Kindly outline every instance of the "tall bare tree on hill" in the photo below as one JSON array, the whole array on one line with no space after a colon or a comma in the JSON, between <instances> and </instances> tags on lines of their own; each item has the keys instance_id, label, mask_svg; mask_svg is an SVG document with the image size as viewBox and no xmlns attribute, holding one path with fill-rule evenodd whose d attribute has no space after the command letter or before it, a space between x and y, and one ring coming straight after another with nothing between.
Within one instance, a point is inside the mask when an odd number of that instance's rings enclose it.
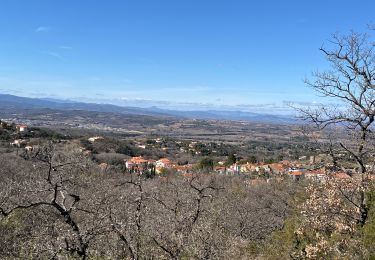
<instances>
[{"instance_id":1,"label":"tall bare tree on hill","mask_svg":"<svg viewBox=\"0 0 375 260\"><path fill-rule=\"evenodd\" d=\"M324 97L327 97L329 101L334 101L337 105L327 105L323 104L313 108L299 108L302 118L307 121L314 123L320 130L327 128L336 127L347 133L346 137L339 137L332 142L331 155L345 154L354 161L358 166L356 172L361 175L359 186L359 192L358 201L352 202L357 205L359 214L358 223L363 226L366 222L368 211L365 193L370 166L373 162L374 150L374 132L375 108L375 44L371 39L371 35L363 33L352 32L347 35L341 35L337 34L333 35L327 46L323 46L319 49L323 54L330 65L330 69L322 72L317 72L313 73L313 79L304 81L307 85ZM334 161L337 163L337 156Z\"/></svg>"}]
</instances>

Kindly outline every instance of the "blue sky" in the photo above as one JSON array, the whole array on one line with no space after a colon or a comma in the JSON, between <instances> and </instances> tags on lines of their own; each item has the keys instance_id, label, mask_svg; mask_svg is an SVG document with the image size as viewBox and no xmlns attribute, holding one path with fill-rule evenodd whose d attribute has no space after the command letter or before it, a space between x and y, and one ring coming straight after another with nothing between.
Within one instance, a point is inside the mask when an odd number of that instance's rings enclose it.
<instances>
[{"instance_id":1,"label":"blue sky","mask_svg":"<svg viewBox=\"0 0 375 260\"><path fill-rule=\"evenodd\" d=\"M374 22L375 1L323 0L307 1L275 0L271 1L229 0L102 0L67 0L61 1L23 0L2 0L0 6L0 92L24 96L63 98L128 105L154 105L176 107L206 108L215 107L247 109L282 108L285 101L306 102L317 102L321 101L302 83L303 79L317 69L324 69L327 65L318 49L335 32L347 32L352 29L365 32L367 23Z\"/></svg>"}]
</instances>

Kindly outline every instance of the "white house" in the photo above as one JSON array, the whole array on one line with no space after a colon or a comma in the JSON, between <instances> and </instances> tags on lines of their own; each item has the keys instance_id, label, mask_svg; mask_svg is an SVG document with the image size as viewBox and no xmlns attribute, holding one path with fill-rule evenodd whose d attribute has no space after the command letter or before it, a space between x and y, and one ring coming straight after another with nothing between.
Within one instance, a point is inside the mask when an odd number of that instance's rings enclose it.
<instances>
[{"instance_id":1,"label":"white house","mask_svg":"<svg viewBox=\"0 0 375 260\"><path fill-rule=\"evenodd\" d=\"M26 132L28 130L28 126L26 125L17 125L16 128L19 132Z\"/></svg>"},{"instance_id":2,"label":"white house","mask_svg":"<svg viewBox=\"0 0 375 260\"><path fill-rule=\"evenodd\" d=\"M167 158L162 158L157 161L156 162L156 166L159 167L167 168L172 166L174 165L176 165Z\"/></svg>"},{"instance_id":3,"label":"white house","mask_svg":"<svg viewBox=\"0 0 375 260\"><path fill-rule=\"evenodd\" d=\"M92 143L98 140L103 140L104 138L99 136L96 136L88 138L88 141Z\"/></svg>"}]
</instances>

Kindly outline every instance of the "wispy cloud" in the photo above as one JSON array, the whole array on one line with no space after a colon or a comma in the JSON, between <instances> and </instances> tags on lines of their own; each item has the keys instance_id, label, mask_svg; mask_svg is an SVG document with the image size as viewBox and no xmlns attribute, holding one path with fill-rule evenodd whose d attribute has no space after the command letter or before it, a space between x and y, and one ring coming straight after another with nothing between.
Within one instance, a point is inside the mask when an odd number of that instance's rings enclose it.
<instances>
[{"instance_id":1,"label":"wispy cloud","mask_svg":"<svg viewBox=\"0 0 375 260\"><path fill-rule=\"evenodd\" d=\"M67 50L71 50L74 48L70 46L61 45L63 46L59 46L60 49Z\"/></svg>"},{"instance_id":2,"label":"wispy cloud","mask_svg":"<svg viewBox=\"0 0 375 260\"><path fill-rule=\"evenodd\" d=\"M42 52L42 53L58 59L62 61L64 60L63 55L62 57L59 53L50 51L46 51Z\"/></svg>"},{"instance_id":3,"label":"wispy cloud","mask_svg":"<svg viewBox=\"0 0 375 260\"><path fill-rule=\"evenodd\" d=\"M48 32L52 29L50 27L46 26L40 26L36 28L35 31L37 33Z\"/></svg>"},{"instance_id":4,"label":"wispy cloud","mask_svg":"<svg viewBox=\"0 0 375 260\"><path fill-rule=\"evenodd\" d=\"M312 107L321 106L322 104L315 101L290 101L284 100L283 103L285 106L289 106L296 107L296 106L303 107Z\"/></svg>"},{"instance_id":5,"label":"wispy cloud","mask_svg":"<svg viewBox=\"0 0 375 260\"><path fill-rule=\"evenodd\" d=\"M2 88L1 90L0 88L0 93L7 93L18 94L22 93L22 90L18 89L11 88L13 89L6 88Z\"/></svg>"}]
</instances>

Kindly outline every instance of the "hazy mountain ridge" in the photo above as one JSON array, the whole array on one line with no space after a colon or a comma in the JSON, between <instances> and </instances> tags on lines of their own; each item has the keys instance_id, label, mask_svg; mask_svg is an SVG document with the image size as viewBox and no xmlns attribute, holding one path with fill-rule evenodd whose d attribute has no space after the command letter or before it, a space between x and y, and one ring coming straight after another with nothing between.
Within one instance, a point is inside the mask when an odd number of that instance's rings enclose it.
<instances>
[{"instance_id":1,"label":"hazy mountain ridge","mask_svg":"<svg viewBox=\"0 0 375 260\"><path fill-rule=\"evenodd\" d=\"M159 117L172 117L185 118L204 119L227 120L236 120L251 121L263 123L282 123L287 124L297 122L294 118L288 116L284 116L238 111L212 110L203 111L203 110L184 111L163 109L156 107L145 108L133 107L125 107L108 104L87 103L65 100L42 98L33 98L23 97L6 94L0 94L0 108L27 109L37 109L46 108L60 110L78 110L102 112L141 115L145 115Z\"/></svg>"}]
</instances>

